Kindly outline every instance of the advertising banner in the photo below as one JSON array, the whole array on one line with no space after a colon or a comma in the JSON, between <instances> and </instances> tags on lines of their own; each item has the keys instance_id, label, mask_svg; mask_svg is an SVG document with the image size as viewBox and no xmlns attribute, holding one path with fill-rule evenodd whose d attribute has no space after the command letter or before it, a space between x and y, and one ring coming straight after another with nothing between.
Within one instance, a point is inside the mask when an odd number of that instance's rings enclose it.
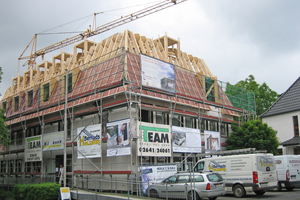
<instances>
[{"instance_id":1,"label":"advertising banner","mask_svg":"<svg viewBox=\"0 0 300 200\"><path fill-rule=\"evenodd\" d=\"M107 155L108 157L113 156L130 155L131 153L130 140L130 132L129 125L130 119L125 119L121 120L107 123Z\"/></svg>"},{"instance_id":2,"label":"advertising banner","mask_svg":"<svg viewBox=\"0 0 300 200\"><path fill-rule=\"evenodd\" d=\"M158 183L162 181L166 178L176 173L177 173L177 165L163 165L161 166L145 166L140 168L140 170L142 170L143 191L144 194L146 194L146 191L148 187L148 183L150 185L154 183Z\"/></svg>"},{"instance_id":3,"label":"advertising banner","mask_svg":"<svg viewBox=\"0 0 300 200\"><path fill-rule=\"evenodd\" d=\"M195 129L183 127L172 126L172 134L173 148L173 152L192 153L201 153L201 135L199 129Z\"/></svg>"},{"instance_id":4,"label":"advertising banner","mask_svg":"<svg viewBox=\"0 0 300 200\"><path fill-rule=\"evenodd\" d=\"M42 136L32 136L34 137L29 137L25 139L25 162L29 162L42 161Z\"/></svg>"},{"instance_id":5,"label":"advertising banner","mask_svg":"<svg viewBox=\"0 0 300 200\"><path fill-rule=\"evenodd\" d=\"M162 61L148 56L144 55L141 54L141 58L142 78L142 85L143 85L156 88L170 92L175 93L176 87L175 74L175 70L174 65Z\"/></svg>"},{"instance_id":6,"label":"advertising banner","mask_svg":"<svg viewBox=\"0 0 300 200\"><path fill-rule=\"evenodd\" d=\"M77 137L77 148L78 152L77 154L77 158L80 159L87 157L88 158L94 158L101 157L101 124L99 124L95 125L87 126L86 128L82 127L77 129L77 134L81 134Z\"/></svg>"},{"instance_id":7,"label":"advertising banner","mask_svg":"<svg viewBox=\"0 0 300 200\"><path fill-rule=\"evenodd\" d=\"M204 132L205 144L205 153L209 153L217 151L220 151L220 132L213 131L209 131L205 130Z\"/></svg>"},{"instance_id":8,"label":"advertising banner","mask_svg":"<svg viewBox=\"0 0 300 200\"><path fill-rule=\"evenodd\" d=\"M138 151L138 155L141 156L154 156L158 157L167 156L167 157L171 156L171 138L170 127L169 125L155 124L143 122L141 122L139 134L142 134L137 138L139 138L137 143Z\"/></svg>"},{"instance_id":9,"label":"advertising banner","mask_svg":"<svg viewBox=\"0 0 300 200\"><path fill-rule=\"evenodd\" d=\"M56 132L45 134L43 136L43 151L61 150L64 149L64 131L59 131L61 132Z\"/></svg>"}]
</instances>

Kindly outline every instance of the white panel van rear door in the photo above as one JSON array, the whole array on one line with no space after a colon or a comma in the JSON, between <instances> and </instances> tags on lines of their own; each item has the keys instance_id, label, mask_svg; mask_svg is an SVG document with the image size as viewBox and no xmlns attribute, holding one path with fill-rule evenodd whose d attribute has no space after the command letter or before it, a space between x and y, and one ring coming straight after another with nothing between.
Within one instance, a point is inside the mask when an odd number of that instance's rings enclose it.
<instances>
[{"instance_id":1,"label":"white panel van rear door","mask_svg":"<svg viewBox=\"0 0 300 200\"><path fill-rule=\"evenodd\" d=\"M273 155L257 155L256 159L257 169L257 174L258 182L262 188L273 186L274 184L277 185L277 180L276 167L274 157Z\"/></svg>"}]
</instances>

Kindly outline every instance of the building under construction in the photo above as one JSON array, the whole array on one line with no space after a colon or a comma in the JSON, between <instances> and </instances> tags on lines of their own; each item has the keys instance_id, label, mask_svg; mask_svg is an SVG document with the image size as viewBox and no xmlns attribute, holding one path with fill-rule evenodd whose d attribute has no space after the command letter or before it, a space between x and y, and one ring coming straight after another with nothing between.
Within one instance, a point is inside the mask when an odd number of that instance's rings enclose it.
<instances>
[{"instance_id":1,"label":"building under construction","mask_svg":"<svg viewBox=\"0 0 300 200\"><path fill-rule=\"evenodd\" d=\"M19 74L12 80L12 85L7 90L0 103L8 118L7 125L11 133L11 145L0 149L0 153L2 184L24 183L27 179L31 180L33 176L46 177L57 175L59 165L64 163L64 150L67 158L66 170L75 185L74 180L87 175L109 180L116 179L136 179L141 166L176 163L181 170L185 170L184 161L196 162L200 154L227 149L225 141L231 130L231 122L255 112L253 95L216 79L203 60L180 50L180 41L165 35L154 40L125 29L124 33L118 33L98 43L85 39L75 44L73 54L62 52L52 57L52 61L46 61L40 64L32 64L23 75ZM214 136L220 146L215 150L211 141ZM120 184L119 190L127 190L124 185ZM111 185L102 186L109 189ZM97 187L91 184L87 187Z\"/></svg>"}]
</instances>

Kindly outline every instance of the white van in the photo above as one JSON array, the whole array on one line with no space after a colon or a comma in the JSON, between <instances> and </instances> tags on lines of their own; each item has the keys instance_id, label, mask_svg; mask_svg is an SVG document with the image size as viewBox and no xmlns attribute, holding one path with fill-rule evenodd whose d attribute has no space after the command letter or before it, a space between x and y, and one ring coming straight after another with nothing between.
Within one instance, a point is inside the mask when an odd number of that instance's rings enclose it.
<instances>
[{"instance_id":1,"label":"white van","mask_svg":"<svg viewBox=\"0 0 300 200\"><path fill-rule=\"evenodd\" d=\"M273 154L264 154L261 153L257 154L247 154L226 156L205 158L198 161L194 167L194 171L212 171L217 172L222 175L227 188L227 192L233 192L234 196L238 197L242 197L246 195L246 192L254 192L258 195L262 195L268 190L272 189L277 188L277 174L276 167Z\"/></svg>"},{"instance_id":2,"label":"white van","mask_svg":"<svg viewBox=\"0 0 300 200\"><path fill-rule=\"evenodd\" d=\"M280 191L283 187L287 189L289 191L293 190L295 187L299 187L300 185L300 171L299 173L300 167L300 156L296 155L283 155L279 156L274 157L278 174L278 190Z\"/></svg>"}]
</instances>

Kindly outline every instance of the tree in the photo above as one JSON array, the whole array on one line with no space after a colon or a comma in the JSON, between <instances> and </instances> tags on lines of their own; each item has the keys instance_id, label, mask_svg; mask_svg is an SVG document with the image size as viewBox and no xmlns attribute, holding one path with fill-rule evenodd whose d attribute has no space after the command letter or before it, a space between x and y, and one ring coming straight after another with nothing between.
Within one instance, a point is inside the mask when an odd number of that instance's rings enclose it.
<instances>
[{"instance_id":1,"label":"tree","mask_svg":"<svg viewBox=\"0 0 300 200\"><path fill-rule=\"evenodd\" d=\"M10 142L10 131L8 130L6 124L5 126L5 122L7 119L5 115L5 110L0 109L0 145L3 146L7 146ZM2 73L2 69L0 66L0 83L1 83L3 72Z\"/></svg>"},{"instance_id":2,"label":"tree","mask_svg":"<svg viewBox=\"0 0 300 200\"><path fill-rule=\"evenodd\" d=\"M257 119L259 120L252 120L242 123L240 127L235 123L232 123L232 131L233 131L228 138L226 142L228 146L227 145L227 150L241 149L246 148L255 148L258 150L267 150L267 152L272 153L275 155L277 154L277 150L280 143L279 142L277 136L277 132L271 127L270 127L265 123L263 123L261 119Z\"/></svg>"},{"instance_id":3,"label":"tree","mask_svg":"<svg viewBox=\"0 0 300 200\"><path fill-rule=\"evenodd\" d=\"M278 97L278 93L270 89L268 85L264 82L261 86L256 82L254 77L253 75L249 75L249 77L244 80L241 80L233 86L243 89L247 90L249 92L253 92L255 96L256 106L256 113L258 116L262 114L276 101ZM235 94L232 94L232 85L229 84L227 87L229 86L230 91L226 89L226 95L228 92L228 98L232 101L234 106L234 101L238 101L234 99L234 95L239 96ZM247 96L244 95L246 94L240 93L243 97L239 99L241 99L246 100L244 99L249 98L249 95Z\"/></svg>"}]
</instances>

